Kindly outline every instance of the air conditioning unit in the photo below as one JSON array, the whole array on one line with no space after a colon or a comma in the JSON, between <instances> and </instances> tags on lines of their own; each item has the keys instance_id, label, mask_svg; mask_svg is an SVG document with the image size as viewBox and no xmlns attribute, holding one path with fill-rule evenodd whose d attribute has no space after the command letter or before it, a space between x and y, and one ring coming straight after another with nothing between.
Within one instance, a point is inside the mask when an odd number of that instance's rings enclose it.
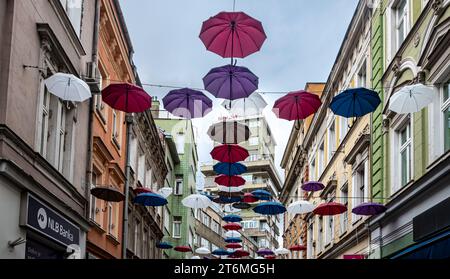
<instances>
[{"instance_id":1,"label":"air conditioning unit","mask_svg":"<svg viewBox=\"0 0 450 279\"><path fill-rule=\"evenodd\" d=\"M92 93L94 94L98 94L101 92L102 84L102 80L100 72L98 68L97 63L93 62L87 62L86 69L86 77L84 78L90 87Z\"/></svg>"}]
</instances>

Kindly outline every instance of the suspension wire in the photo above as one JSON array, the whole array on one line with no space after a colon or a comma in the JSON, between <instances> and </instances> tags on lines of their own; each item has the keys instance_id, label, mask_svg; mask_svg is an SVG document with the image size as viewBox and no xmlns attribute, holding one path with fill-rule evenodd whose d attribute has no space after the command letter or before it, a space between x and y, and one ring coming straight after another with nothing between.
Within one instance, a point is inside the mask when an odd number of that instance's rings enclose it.
<instances>
[{"instance_id":1,"label":"suspension wire","mask_svg":"<svg viewBox=\"0 0 450 279\"><path fill-rule=\"evenodd\" d=\"M236 4L236 0L233 0L233 12L235 12Z\"/></svg>"}]
</instances>

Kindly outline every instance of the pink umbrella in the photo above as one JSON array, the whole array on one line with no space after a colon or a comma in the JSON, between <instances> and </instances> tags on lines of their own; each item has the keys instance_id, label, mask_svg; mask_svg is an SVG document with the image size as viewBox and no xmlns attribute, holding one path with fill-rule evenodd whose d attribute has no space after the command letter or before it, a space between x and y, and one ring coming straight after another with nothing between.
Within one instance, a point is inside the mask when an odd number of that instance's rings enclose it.
<instances>
[{"instance_id":1,"label":"pink umbrella","mask_svg":"<svg viewBox=\"0 0 450 279\"><path fill-rule=\"evenodd\" d=\"M132 84L126 83L116 83L108 86L102 90L102 100L114 109L119 110L123 112L130 113L138 113L143 112L151 108L152 102L152 97L145 91L142 88Z\"/></svg>"},{"instance_id":2,"label":"pink umbrella","mask_svg":"<svg viewBox=\"0 0 450 279\"><path fill-rule=\"evenodd\" d=\"M273 111L279 118L291 121L305 119L311 115L317 112L322 104L320 98L316 95L302 90L300 91L290 93L276 101L273 108Z\"/></svg>"},{"instance_id":3,"label":"pink umbrella","mask_svg":"<svg viewBox=\"0 0 450 279\"><path fill-rule=\"evenodd\" d=\"M213 52L225 58L243 58L260 50L264 42L267 38L262 25L259 21L242 12L222 12L205 21L201 29L200 38L208 50Z\"/></svg>"}]
</instances>

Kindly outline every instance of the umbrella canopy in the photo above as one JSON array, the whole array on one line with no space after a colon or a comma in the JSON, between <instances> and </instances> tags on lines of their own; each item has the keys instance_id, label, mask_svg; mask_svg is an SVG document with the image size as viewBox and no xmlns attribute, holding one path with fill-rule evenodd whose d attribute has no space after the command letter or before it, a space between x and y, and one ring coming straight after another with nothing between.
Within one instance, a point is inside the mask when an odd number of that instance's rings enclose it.
<instances>
[{"instance_id":1,"label":"umbrella canopy","mask_svg":"<svg viewBox=\"0 0 450 279\"><path fill-rule=\"evenodd\" d=\"M203 209L207 208L211 205L211 201L207 196L200 194L193 194L187 197L182 200L182 203L185 207L197 209Z\"/></svg>"},{"instance_id":2,"label":"umbrella canopy","mask_svg":"<svg viewBox=\"0 0 450 279\"><path fill-rule=\"evenodd\" d=\"M229 237L225 239L225 242L228 243L241 243L242 241L242 239L241 238Z\"/></svg>"},{"instance_id":3,"label":"umbrella canopy","mask_svg":"<svg viewBox=\"0 0 450 279\"><path fill-rule=\"evenodd\" d=\"M144 193L152 193L154 192L150 189L145 187L138 187L133 190L136 195L138 195Z\"/></svg>"},{"instance_id":4,"label":"umbrella canopy","mask_svg":"<svg viewBox=\"0 0 450 279\"><path fill-rule=\"evenodd\" d=\"M389 110L393 111L399 114L403 114L419 112L433 102L434 96L435 95L434 90L430 87L426 86L422 84L414 84L402 88L397 92L393 94L389 101Z\"/></svg>"},{"instance_id":5,"label":"umbrella canopy","mask_svg":"<svg viewBox=\"0 0 450 279\"><path fill-rule=\"evenodd\" d=\"M245 192L244 197L242 201L246 203L254 203L258 201L259 199L256 197L251 193L246 193Z\"/></svg>"},{"instance_id":6,"label":"umbrella canopy","mask_svg":"<svg viewBox=\"0 0 450 279\"><path fill-rule=\"evenodd\" d=\"M221 175L215 178L215 183L219 184L218 185L230 187L237 187L245 185L246 183L245 179L244 179L240 176L231 176Z\"/></svg>"},{"instance_id":7,"label":"umbrella canopy","mask_svg":"<svg viewBox=\"0 0 450 279\"><path fill-rule=\"evenodd\" d=\"M214 164L213 170L218 174L228 175L229 176L240 175L246 172L247 172L247 167L244 165L240 163L219 163L215 165Z\"/></svg>"},{"instance_id":8,"label":"umbrella canopy","mask_svg":"<svg viewBox=\"0 0 450 279\"><path fill-rule=\"evenodd\" d=\"M111 84L102 90L102 100L114 109L124 112L129 113L138 113L143 112L151 108L152 102L152 97L144 90L142 88L132 84L126 83L118 83L114 84Z\"/></svg>"},{"instance_id":9,"label":"umbrella canopy","mask_svg":"<svg viewBox=\"0 0 450 279\"><path fill-rule=\"evenodd\" d=\"M289 205L287 209L288 213L293 214L304 214L312 212L314 210L315 206L311 203L307 201L296 201Z\"/></svg>"},{"instance_id":10,"label":"umbrella canopy","mask_svg":"<svg viewBox=\"0 0 450 279\"><path fill-rule=\"evenodd\" d=\"M292 246L288 249L291 251L305 251L307 249L306 246L302 245L296 245Z\"/></svg>"},{"instance_id":11,"label":"umbrella canopy","mask_svg":"<svg viewBox=\"0 0 450 279\"><path fill-rule=\"evenodd\" d=\"M206 247L199 247L201 248L197 248L195 251L196 254L202 255L206 255L211 254L211 251Z\"/></svg>"},{"instance_id":12,"label":"umbrella canopy","mask_svg":"<svg viewBox=\"0 0 450 279\"><path fill-rule=\"evenodd\" d=\"M353 89L349 89L334 97L330 105L330 107L334 114L348 118L355 117L361 117L376 110L376 109L381 103L381 99L375 91L364 88L355 88Z\"/></svg>"},{"instance_id":13,"label":"umbrella canopy","mask_svg":"<svg viewBox=\"0 0 450 279\"><path fill-rule=\"evenodd\" d=\"M307 182L300 187L305 191L311 192L315 192L323 190L326 187L322 184L324 183L313 181L309 181L311 182Z\"/></svg>"},{"instance_id":14,"label":"umbrella canopy","mask_svg":"<svg viewBox=\"0 0 450 279\"><path fill-rule=\"evenodd\" d=\"M276 255L267 255L263 257L266 259L271 260L278 258L277 257Z\"/></svg>"},{"instance_id":15,"label":"umbrella canopy","mask_svg":"<svg viewBox=\"0 0 450 279\"><path fill-rule=\"evenodd\" d=\"M237 231L229 231L225 233L225 237L230 238L241 238L242 235Z\"/></svg>"},{"instance_id":16,"label":"umbrella canopy","mask_svg":"<svg viewBox=\"0 0 450 279\"><path fill-rule=\"evenodd\" d=\"M266 259L264 257L258 256L256 257L254 258L256 259Z\"/></svg>"},{"instance_id":17,"label":"umbrella canopy","mask_svg":"<svg viewBox=\"0 0 450 279\"><path fill-rule=\"evenodd\" d=\"M211 151L211 155L213 159L219 161L219 162L232 163L236 163L241 161L245 161L249 156L249 155L248 151L244 148L238 145L221 145L216 147Z\"/></svg>"},{"instance_id":18,"label":"umbrella canopy","mask_svg":"<svg viewBox=\"0 0 450 279\"><path fill-rule=\"evenodd\" d=\"M286 209L284 205L278 202L267 202L259 204L252 210L255 212L264 215L277 215L286 212Z\"/></svg>"},{"instance_id":19,"label":"umbrella canopy","mask_svg":"<svg viewBox=\"0 0 450 279\"><path fill-rule=\"evenodd\" d=\"M224 66L212 69L203 79L205 89L217 98L232 100L240 99L249 97L254 92L258 89L259 78L252 73L248 68L231 65Z\"/></svg>"},{"instance_id":20,"label":"umbrella canopy","mask_svg":"<svg viewBox=\"0 0 450 279\"><path fill-rule=\"evenodd\" d=\"M167 204L169 204L168 203L167 199L166 199L160 195L155 193L143 193L138 195L137 195L134 200L134 204L139 204L145 206L155 206L153 207L159 206L163 206Z\"/></svg>"},{"instance_id":21,"label":"umbrella canopy","mask_svg":"<svg viewBox=\"0 0 450 279\"><path fill-rule=\"evenodd\" d=\"M245 186L234 187L222 186L218 186L218 191L222 192L233 193L238 192L242 192L245 188Z\"/></svg>"},{"instance_id":22,"label":"umbrella canopy","mask_svg":"<svg viewBox=\"0 0 450 279\"><path fill-rule=\"evenodd\" d=\"M231 254L230 252L224 249L218 249L214 250L211 254L218 256L226 256Z\"/></svg>"},{"instance_id":23,"label":"umbrella canopy","mask_svg":"<svg viewBox=\"0 0 450 279\"><path fill-rule=\"evenodd\" d=\"M164 197L167 198L173 193L173 189L170 187L164 187L158 190L158 194L159 194Z\"/></svg>"},{"instance_id":24,"label":"umbrella canopy","mask_svg":"<svg viewBox=\"0 0 450 279\"><path fill-rule=\"evenodd\" d=\"M124 194L116 189L115 187L111 186L98 186L96 187L91 189L91 194L95 197L102 200L110 202L120 202L124 200L125 198Z\"/></svg>"},{"instance_id":25,"label":"umbrella canopy","mask_svg":"<svg viewBox=\"0 0 450 279\"><path fill-rule=\"evenodd\" d=\"M191 259L195 260L199 260L202 259L198 256L192 256Z\"/></svg>"},{"instance_id":26,"label":"umbrella canopy","mask_svg":"<svg viewBox=\"0 0 450 279\"><path fill-rule=\"evenodd\" d=\"M282 247L280 248L279 248L274 251L276 255L284 255L289 254L290 251L287 249Z\"/></svg>"},{"instance_id":27,"label":"umbrella canopy","mask_svg":"<svg viewBox=\"0 0 450 279\"><path fill-rule=\"evenodd\" d=\"M343 213L347 211L347 207L344 205L340 203L333 202L329 202L329 203L320 204L320 205L316 207L313 211L314 214L324 216L329 216L338 215Z\"/></svg>"},{"instance_id":28,"label":"umbrella canopy","mask_svg":"<svg viewBox=\"0 0 450 279\"><path fill-rule=\"evenodd\" d=\"M225 101L221 104L224 108L228 109L230 114L240 117L244 117L253 115L257 115L261 114L268 104L264 99L259 93L256 92L252 94L247 98L244 98L231 101L231 104L229 101Z\"/></svg>"},{"instance_id":29,"label":"umbrella canopy","mask_svg":"<svg viewBox=\"0 0 450 279\"><path fill-rule=\"evenodd\" d=\"M368 202L369 203L364 203L360 204L352 209L352 212L357 215L371 216L380 214L386 211L387 207L383 205L378 203Z\"/></svg>"},{"instance_id":30,"label":"umbrella canopy","mask_svg":"<svg viewBox=\"0 0 450 279\"><path fill-rule=\"evenodd\" d=\"M272 250L268 249L259 249L257 252L257 254L261 256L274 255L274 252Z\"/></svg>"},{"instance_id":31,"label":"umbrella canopy","mask_svg":"<svg viewBox=\"0 0 450 279\"><path fill-rule=\"evenodd\" d=\"M259 200L271 200L272 196L271 193L265 190L256 190L251 193L251 194Z\"/></svg>"},{"instance_id":32,"label":"umbrella canopy","mask_svg":"<svg viewBox=\"0 0 450 279\"><path fill-rule=\"evenodd\" d=\"M250 130L248 126L240 123L237 121L224 121L215 124L211 126L207 132L209 136L214 142L218 142L222 144L238 144L246 141L250 138L251 134Z\"/></svg>"},{"instance_id":33,"label":"umbrella canopy","mask_svg":"<svg viewBox=\"0 0 450 279\"><path fill-rule=\"evenodd\" d=\"M192 250L190 246L176 246L174 249L175 251L184 253L191 252L192 252Z\"/></svg>"},{"instance_id":34,"label":"umbrella canopy","mask_svg":"<svg viewBox=\"0 0 450 279\"><path fill-rule=\"evenodd\" d=\"M240 224L236 223L229 223L224 225L223 224L223 228L228 231L237 231L242 229L242 226Z\"/></svg>"},{"instance_id":35,"label":"umbrella canopy","mask_svg":"<svg viewBox=\"0 0 450 279\"><path fill-rule=\"evenodd\" d=\"M223 212L225 213L229 213L231 214L240 212L242 210L233 207L233 206L229 204L225 204L227 205L224 205Z\"/></svg>"},{"instance_id":36,"label":"umbrella canopy","mask_svg":"<svg viewBox=\"0 0 450 279\"><path fill-rule=\"evenodd\" d=\"M251 205L249 203L243 202L237 202L232 205L232 207L236 209L243 210L251 208Z\"/></svg>"},{"instance_id":37,"label":"umbrella canopy","mask_svg":"<svg viewBox=\"0 0 450 279\"><path fill-rule=\"evenodd\" d=\"M45 80L44 82L49 92L56 96L65 101L82 102L92 97L90 89L87 83L82 80L71 74L61 73L56 73Z\"/></svg>"},{"instance_id":38,"label":"umbrella canopy","mask_svg":"<svg viewBox=\"0 0 450 279\"><path fill-rule=\"evenodd\" d=\"M161 242L157 244L156 243L156 247L160 249L166 250L167 249L172 249L173 247L173 245L168 242Z\"/></svg>"},{"instance_id":39,"label":"umbrella canopy","mask_svg":"<svg viewBox=\"0 0 450 279\"><path fill-rule=\"evenodd\" d=\"M234 197L224 196L221 196L217 197L212 201L218 204L230 204L238 202L242 201L241 200L241 196Z\"/></svg>"},{"instance_id":40,"label":"umbrella canopy","mask_svg":"<svg viewBox=\"0 0 450 279\"><path fill-rule=\"evenodd\" d=\"M204 192L200 193L200 194L205 196L209 198L210 201L212 201L217 197L215 196L214 196L205 192Z\"/></svg>"},{"instance_id":41,"label":"umbrella canopy","mask_svg":"<svg viewBox=\"0 0 450 279\"><path fill-rule=\"evenodd\" d=\"M222 191L224 192L219 192L217 193L219 197L227 197L225 198L233 197L237 197L235 198L239 197L241 199L242 199L243 193L241 192L234 192Z\"/></svg>"},{"instance_id":42,"label":"umbrella canopy","mask_svg":"<svg viewBox=\"0 0 450 279\"><path fill-rule=\"evenodd\" d=\"M290 121L304 119L317 112L320 107L323 104L317 94L313 94L302 90L300 91L290 93L276 101L273 108L273 112L280 118Z\"/></svg>"},{"instance_id":43,"label":"umbrella canopy","mask_svg":"<svg viewBox=\"0 0 450 279\"><path fill-rule=\"evenodd\" d=\"M262 23L242 12L220 12L220 13L204 22L200 34L200 38L208 50L217 54L225 58L243 58L260 50L266 38Z\"/></svg>"},{"instance_id":44,"label":"umbrella canopy","mask_svg":"<svg viewBox=\"0 0 450 279\"><path fill-rule=\"evenodd\" d=\"M187 88L180 89L174 90L168 93L163 99L164 108L171 113L176 116L188 119L201 118L208 114L212 110L213 102L206 95L199 91L194 90Z\"/></svg>"},{"instance_id":45,"label":"umbrella canopy","mask_svg":"<svg viewBox=\"0 0 450 279\"><path fill-rule=\"evenodd\" d=\"M242 248L242 245L238 243L228 243L226 246L226 248L233 249L238 249Z\"/></svg>"},{"instance_id":46,"label":"umbrella canopy","mask_svg":"<svg viewBox=\"0 0 450 279\"><path fill-rule=\"evenodd\" d=\"M240 222L242 221L242 217L238 216L240 215L236 215L230 214L232 215L227 215L222 218L224 220L222 221L229 222Z\"/></svg>"},{"instance_id":47,"label":"umbrella canopy","mask_svg":"<svg viewBox=\"0 0 450 279\"><path fill-rule=\"evenodd\" d=\"M241 250L237 250L233 252L233 255L240 258L245 257L251 256L249 255L251 254L247 251Z\"/></svg>"}]
</instances>

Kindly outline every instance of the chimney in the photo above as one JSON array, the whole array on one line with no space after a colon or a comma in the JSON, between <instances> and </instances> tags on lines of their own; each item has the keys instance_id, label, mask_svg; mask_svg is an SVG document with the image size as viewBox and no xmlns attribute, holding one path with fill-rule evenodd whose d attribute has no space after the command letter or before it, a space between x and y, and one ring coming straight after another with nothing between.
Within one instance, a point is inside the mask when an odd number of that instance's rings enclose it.
<instances>
[{"instance_id":1,"label":"chimney","mask_svg":"<svg viewBox=\"0 0 450 279\"><path fill-rule=\"evenodd\" d=\"M160 105L160 102L156 96L153 96L152 99L152 107L151 109L152 117L155 119L161 118L159 116Z\"/></svg>"}]
</instances>

